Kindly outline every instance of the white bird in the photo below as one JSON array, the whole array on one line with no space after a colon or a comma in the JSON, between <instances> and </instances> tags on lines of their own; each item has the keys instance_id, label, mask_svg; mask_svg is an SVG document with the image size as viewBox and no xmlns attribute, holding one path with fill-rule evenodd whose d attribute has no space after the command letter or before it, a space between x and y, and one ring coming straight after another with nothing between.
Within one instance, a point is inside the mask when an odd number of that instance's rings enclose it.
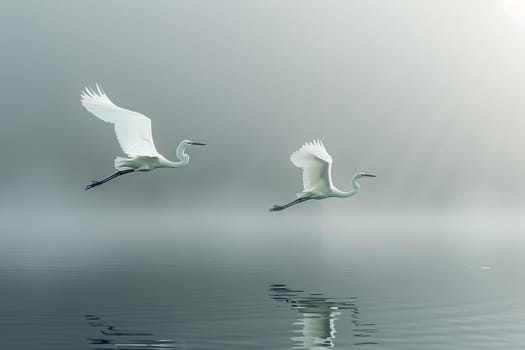
<instances>
[{"instance_id":1,"label":"white bird","mask_svg":"<svg viewBox=\"0 0 525 350\"><path fill-rule=\"evenodd\" d=\"M119 143L123 151L127 154L128 158L120 157L115 157L114 166L117 172L110 176L100 181L94 181L85 187L86 190L103 184L113 179L122 175L137 171L145 172L158 168L176 168L184 166L189 163L189 155L185 152L188 145L205 145L205 144L188 140L181 141L176 150L176 154L179 160L174 162L167 159L156 150L153 140L151 128L151 120L147 117L140 113L122 108L114 104L97 84L96 91L86 88L81 94L81 103L87 110L100 119L115 125L115 132Z\"/></svg>"},{"instance_id":2,"label":"white bird","mask_svg":"<svg viewBox=\"0 0 525 350\"><path fill-rule=\"evenodd\" d=\"M321 140L315 140L309 143L306 143L298 150L291 155L290 160L295 166L303 169L303 191L297 194L297 199L284 205L275 205L268 211L279 211L308 200L314 199L318 200L330 197L344 198L352 196L356 194L360 188L360 184L356 181L363 177L376 177L375 175L360 172L355 174L352 179L353 188L349 191L341 191L334 186L331 177L332 158L328 153Z\"/></svg>"}]
</instances>

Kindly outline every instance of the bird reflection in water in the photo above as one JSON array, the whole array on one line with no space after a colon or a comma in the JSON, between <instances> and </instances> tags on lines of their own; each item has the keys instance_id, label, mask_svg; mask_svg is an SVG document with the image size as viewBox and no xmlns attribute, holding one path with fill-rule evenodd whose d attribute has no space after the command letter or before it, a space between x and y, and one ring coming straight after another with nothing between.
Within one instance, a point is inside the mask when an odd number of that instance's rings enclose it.
<instances>
[{"instance_id":1,"label":"bird reflection in water","mask_svg":"<svg viewBox=\"0 0 525 350\"><path fill-rule=\"evenodd\" d=\"M104 322L98 315L88 314L84 316L90 326L98 330L101 336L93 338L86 338L93 347L93 350L120 350L143 349L147 350L160 349L185 349L185 346L181 347L176 345L175 341L166 339L155 339L153 334L148 332L136 332L122 331L114 325Z\"/></svg>"},{"instance_id":2,"label":"bird reflection in water","mask_svg":"<svg viewBox=\"0 0 525 350\"><path fill-rule=\"evenodd\" d=\"M272 284L269 289L269 294L271 298L279 302L285 303L293 310L300 312L300 317L297 322L293 323L294 327L299 327L293 331L302 334L291 338L294 343L293 349L307 349L311 350L335 347L336 329L335 324L344 311L348 309L352 321L354 336L360 339L353 344L356 345L369 345L378 344L371 339L376 330L374 323L359 323L360 312L356 303L357 297L350 297L342 299L327 298L322 294L309 294L301 290L292 290L282 284Z\"/></svg>"}]
</instances>

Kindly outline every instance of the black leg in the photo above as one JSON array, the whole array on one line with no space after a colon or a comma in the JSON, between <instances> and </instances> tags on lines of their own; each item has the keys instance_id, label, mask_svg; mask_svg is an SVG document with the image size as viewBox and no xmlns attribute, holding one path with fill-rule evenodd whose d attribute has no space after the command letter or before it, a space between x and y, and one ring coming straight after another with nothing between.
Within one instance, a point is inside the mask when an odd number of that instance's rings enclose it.
<instances>
[{"instance_id":1,"label":"black leg","mask_svg":"<svg viewBox=\"0 0 525 350\"><path fill-rule=\"evenodd\" d=\"M92 188L103 184L122 175L130 173L136 171L133 169L126 169L128 170L124 170L118 171L112 175L100 181L92 181L90 185L85 186L85 190L88 190Z\"/></svg>"},{"instance_id":2,"label":"black leg","mask_svg":"<svg viewBox=\"0 0 525 350\"><path fill-rule=\"evenodd\" d=\"M289 207L303 202L312 198L308 197L301 197L303 198L299 198L291 202L281 206L277 205L275 205L271 208L268 210L271 212L276 211L280 211L285 209Z\"/></svg>"}]
</instances>

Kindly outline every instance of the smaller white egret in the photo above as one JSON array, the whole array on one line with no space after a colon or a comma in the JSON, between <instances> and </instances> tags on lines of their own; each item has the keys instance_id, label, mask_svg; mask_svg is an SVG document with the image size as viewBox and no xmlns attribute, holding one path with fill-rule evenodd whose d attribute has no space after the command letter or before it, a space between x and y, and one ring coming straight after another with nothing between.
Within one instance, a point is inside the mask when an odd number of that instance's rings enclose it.
<instances>
[{"instance_id":1,"label":"smaller white egret","mask_svg":"<svg viewBox=\"0 0 525 350\"><path fill-rule=\"evenodd\" d=\"M375 175L361 172L355 174L352 179L353 188L349 191L342 191L336 188L332 183L331 174L332 158L328 153L321 140L315 140L309 143L306 143L298 150L291 155L290 159L295 166L303 169L303 184L304 190L297 194L297 199L284 205L275 205L269 209L270 212L279 211L308 200L314 199L318 200L330 197L345 198L355 195L360 188L358 180L363 177L376 177Z\"/></svg>"},{"instance_id":2,"label":"smaller white egret","mask_svg":"<svg viewBox=\"0 0 525 350\"><path fill-rule=\"evenodd\" d=\"M109 123L114 124L117 138L122 149L128 156L128 158L120 157L115 157L114 166L117 172L110 176L100 181L94 181L85 187L86 190L103 184L113 179L122 175L137 171L145 172L158 168L176 168L184 166L189 163L189 155L185 152L188 145L205 145L205 144L188 140L184 140L180 142L176 150L176 154L179 160L175 162L167 159L157 152L153 141L151 127L151 120L143 114L122 108L114 104L97 84L96 87L96 92L88 88L81 92L81 103L87 110L100 119Z\"/></svg>"}]
</instances>

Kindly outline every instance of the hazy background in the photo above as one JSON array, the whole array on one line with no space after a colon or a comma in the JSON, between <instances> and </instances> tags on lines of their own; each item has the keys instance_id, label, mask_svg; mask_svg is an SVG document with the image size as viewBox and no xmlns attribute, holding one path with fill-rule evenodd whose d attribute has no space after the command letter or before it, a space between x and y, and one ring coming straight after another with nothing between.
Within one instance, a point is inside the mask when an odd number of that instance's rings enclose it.
<instances>
[{"instance_id":1,"label":"hazy background","mask_svg":"<svg viewBox=\"0 0 525 350\"><path fill-rule=\"evenodd\" d=\"M85 338L106 337L83 317L89 313L120 329L155 333L155 338L180 340L186 350L261 349L284 350L301 343L301 312L273 299L269 289L276 284L318 295L328 306L333 298L352 298L353 308L341 311L334 343L341 350L355 347L379 350L525 349L525 231L525 163L521 154L525 139L525 0L374 0L286 1L282 0L138 1L0 1L0 287L0 347L15 350L63 350L99 348ZM87 112L79 103L81 89L99 83L115 103L151 117L156 147L165 156L174 160L177 143L186 138L209 144L190 149L191 163L185 168L127 175L86 193L84 185L113 173L113 158L122 154L112 128ZM334 159L333 174L336 186L349 190L351 176L358 171L374 172L379 177L362 181L362 190L353 199L314 201L277 213L266 212L272 204L289 202L302 187L301 172L288 161L291 153L313 138L321 138ZM364 339L358 324L367 326L372 336Z\"/></svg>"},{"instance_id":2,"label":"hazy background","mask_svg":"<svg viewBox=\"0 0 525 350\"><path fill-rule=\"evenodd\" d=\"M310 203L294 213L309 213L318 209L376 214L425 212L454 214L513 213L522 209L525 192L524 163L521 156L525 130L525 31L520 21L519 2L486 0L404 1L366 0L321 1L61 1L3 1L0 13L0 103L2 107L0 207L5 216L23 212L111 212L235 212L241 209L262 217L269 206L291 200L301 188L300 171L289 162L289 155L305 142L320 137L334 158L333 176L338 187L348 189L354 171L376 172L376 180L364 181L361 194L351 200ZM99 83L115 104L144 113L152 119L154 139L160 152L173 160L178 141L187 138L208 143L208 147L190 149L191 162L187 168L126 176L88 193L83 191L84 184L111 174L114 156L122 154L111 127L92 116L78 103L81 89Z\"/></svg>"}]
</instances>

